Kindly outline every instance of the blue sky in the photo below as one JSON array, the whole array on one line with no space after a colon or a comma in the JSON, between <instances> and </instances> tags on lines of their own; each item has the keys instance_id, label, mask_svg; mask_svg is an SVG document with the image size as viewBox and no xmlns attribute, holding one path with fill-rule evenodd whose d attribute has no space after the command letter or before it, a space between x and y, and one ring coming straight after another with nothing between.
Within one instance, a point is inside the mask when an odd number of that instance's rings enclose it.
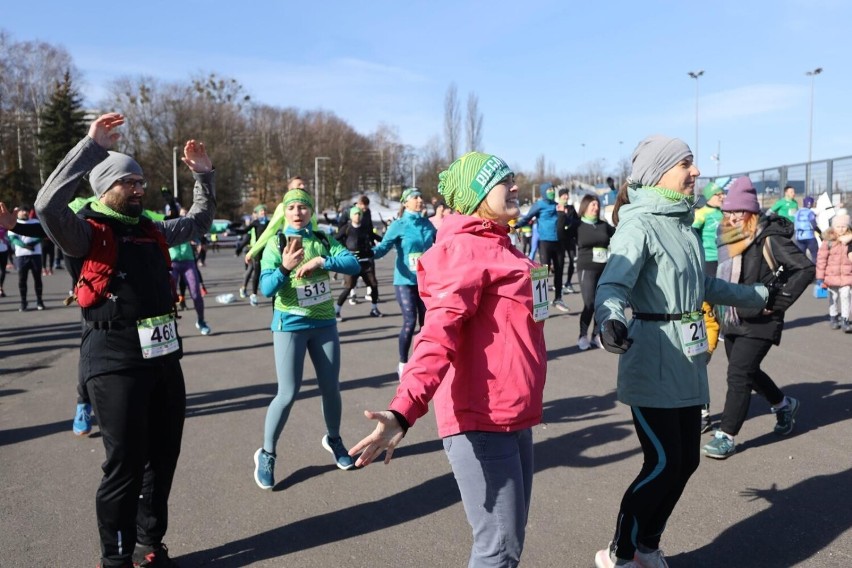
<instances>
[{"instance_id":1,"label":"blue sky","mask_svg":"<svg viewBox=\"0 0 852 568\"><path fill-rule=\"evenodd\" d=\"M531 170L540 154L560 173L579 170L585 162L604 158L608 168L631 153L638 140L655 132L683 138L695 149L696 82L686 73L704 69L700 82L698 164L705 175L715 175L717 164L710 159L721 142L721 174L803 162L807 159L811 80L804 72L823 66L824 72L815 79L813 159L852 155L852 126L848 101L852 88L852 50L848 38L852 3L844 0L718 0L714 2L525 0L512 2L388 1L357 2L205 1L116 3L97 0L71 5L53 0L31 3L8 1L0 9L0 24L16 41L41 39L67 48L83 74L86 101L97 102L111 78L148 74L169 82L212 72L239 80L254 100L276 106L331 110L365 135L383 123L396 126L403 142L419 147L442 132L444 95L454 81L462 103L475 91L484 120L483 150L502 156L517 168Z\"/></svg>"}]
</instances>

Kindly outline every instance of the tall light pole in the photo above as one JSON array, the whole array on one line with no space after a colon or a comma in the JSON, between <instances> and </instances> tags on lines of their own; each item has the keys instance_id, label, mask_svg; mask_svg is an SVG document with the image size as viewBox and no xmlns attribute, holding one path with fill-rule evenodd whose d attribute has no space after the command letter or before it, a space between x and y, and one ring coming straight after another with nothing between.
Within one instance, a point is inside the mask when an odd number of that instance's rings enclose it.
<instances>
[{"instance_id":1,"label":"tall light pole","mask_svg":"<svg viewBox=\"0 0 852 568\"><path fill-rule=\"evenodd\" d=\"M416 170L417 156L413 154L412 159L412 187L416 187Z\"/></svg>"},{"instance_id":2,"label":"tall light pole","mask_svg":"<svg viewBox=\"0 0 852 568\"><path fill-rule=\"evenodd\" d=\"M319 211L319 189L318 164L320 160L330 160L330 157L315 157L315 172L314 181L315 203L315 212Z\"/></svg>"},{"instance_id":3,"label":"tall light pole","mask_svg":"<svg viewBox=\"0 0 852 568\"><path fill-rule=\"evenodd\" d=\"M816 69L806 72L807 76L811 77L810 103L809 126L808 162L806 167L807 175L805 193L806 195L810 190L810 183L812 164L811 166L812 154L813 124L814 96L815 77L823 72L823 68L817 67Z\"/></svg>"},{"instance_id":4,"label":"tall light pole","mask_svg":"<svg viewBox=\"0 0 852 568\"><path fill-rule=\"evenodd\" d=\"M695 118L695 137L694 160L696 162L700 159L699 148L699 79L704 73L703 69L696 72L688 72L688 76L696 80Z\"/></svg>"},{"instance_id":5,"label":"tall light pole","mask_svg":"<svg viewBox=\"0 0 852 568\"><path fill-rule=\"evenodd\" d=\"M173 189L174 197L177 202L178 199L178 178L177 157L179 150L179 146L173 146Z\"/></svg>"}]
</instances>

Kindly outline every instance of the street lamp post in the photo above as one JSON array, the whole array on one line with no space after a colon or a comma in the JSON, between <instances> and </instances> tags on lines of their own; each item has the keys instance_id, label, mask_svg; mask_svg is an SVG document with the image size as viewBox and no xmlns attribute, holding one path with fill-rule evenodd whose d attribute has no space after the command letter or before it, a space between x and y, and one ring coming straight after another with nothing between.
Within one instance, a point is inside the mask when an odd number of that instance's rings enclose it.
<instances>
[{"instance_id":1,"label":"street lamp post","mask_svg":"<svg viewBox=\"0 0 852 568\"><path fill-rule=\"evenodd\" d=\"M179 150L179 146L173 146L173 189L174 197L177 202L178 199L178 178L177 157Z\"/></svg>"},{"instance_id":2,"label":"street lamp post","mask_svg":"<svg viewBox=\"0 0 852 568\"><path fill-rule=\"evenodd\" d=\"M413 154L412 159L412 187L416 187L416 170L417 156Z\"/></svg>"},{"instance_id":3,"label":"street lamp post","mask_svg":"<svg viewBox=\"0 0 852 568\"><path fill-rule=\"evenodd\" d=\"M808 160L806 168L807 174L805 193L807 194L811 191L810 186L811 181L812 155L813 123L814 97L814 93L815 77L823 72L823 68L819 67L811 71L806 72L807 76L811 77L810 103L809 126Z\"/></svg>"},{"instance_id":4,"label":"street lamp post","mask_svg":"<svg viewBox=\"0 0 852 568\"><path fill-rule=\"evenodd\" d=\"M315 157L315 174L314 178L315 206L315 212L319 210L319 189L318 164L320 160L330 160L330 157Z\"/></svg>"},{"instance_id":5,"label":"street lamp post","mask_svg":"<svg viewBox=\"0 0 852 568\"><path fill-rule=\"evenodd\" d=\"M696 80L695 118L695 139L694 158L696 163L700 159L699 148L699 79L704 73L703 69L696 72L688 72L688 76Z\"/></svg>"}]
</instances>

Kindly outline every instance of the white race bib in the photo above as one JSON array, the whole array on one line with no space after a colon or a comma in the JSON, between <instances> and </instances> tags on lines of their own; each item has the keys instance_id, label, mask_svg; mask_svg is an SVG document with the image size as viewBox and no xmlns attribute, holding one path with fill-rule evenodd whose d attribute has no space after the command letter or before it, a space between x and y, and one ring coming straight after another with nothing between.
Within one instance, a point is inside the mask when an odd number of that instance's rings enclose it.
<instances>
[{"instance_id":1,"label":"white race bib","mask_svg":"<svg viewBox=\"0 0 852 568\"><path fill-rule=\"evenodd\" d=\"M679 322L679 326L683 351L687 356L692 357L707 352L709 347L704 317L699 311L697 315L687 315Z\"/></svg>"},{"instance_id":2,"label":"white race bib","mask_svg":"<svg viewBox=\"0 0 852 568\"><path fill-rule=\"evenodd\" d=\"M331 285L328 272L314 278L302 279L293 281L293 286L296 291L298 303L300 307L307 307L331 300Z\"/></svg>"},{"instance_id":3,"label":"white race bib","mask_svg":"<svg viewBox=\"0 0 852 568\"><path fill-rule=\"evenodd\" d=\"M416 272L417 268L417 260L424 254L419 252L417 253L408 253L408 267L412 272Z\"/></svg>"},{"instance_id":4,"label":"white race bib","mask_svg":"<svg viewBox=\"0 0 852 568\"><path fill-rule=\"evenodd\" d=\"M608 259L609 253L608 248L604 247L593 247L592 252L592 258L593 262L598 263L606 263Z\"/></svg>"},{"instance_id":5,"label":"white race bib","mask_svg":"<svg viewBox=\"0 0 852 568\"><path fill-rule=\"evenodd\" d=\"M149 318L137 321L137 329L143 356L144 359L156 358L179 350L179 345L174 316L171 314Z\"/></svg>"},{"instance_id":6,"label":"white race bib","mask_svg":"<svg viewBox=\"0 0 852 568\"><path fill-rule=\"evenodd\" d=\"M534 321L543 321L549 317L548 279L548 267L544 267L532 268L530 272L531 276L533 307L532 314Z\"/></svg>"}]
</instances>

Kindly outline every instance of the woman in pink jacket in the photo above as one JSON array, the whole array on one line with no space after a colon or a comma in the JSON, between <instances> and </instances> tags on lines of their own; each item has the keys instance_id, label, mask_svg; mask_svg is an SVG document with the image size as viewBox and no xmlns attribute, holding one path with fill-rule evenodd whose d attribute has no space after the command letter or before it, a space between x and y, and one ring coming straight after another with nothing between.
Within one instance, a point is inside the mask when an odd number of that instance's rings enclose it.
<instances>
[{"instance_id":1,"label":"woman in pink jacket","mask_svg":"<svg viewBox=\"0 0 852 568\"><path fill-rule=\"evenodd\" d=\"M825 233L825 237L818 251L816 265L816 278L823 288L827 288L829 296L829 312L831 329L842 329L846 333L852 333L852 322L850 322L850 291L852 291L852 262L847 254L847 248L852 238L850 230L850 218L849 214L841 213L831 219L831 229Z\"/></svg>"},{"instance_id":2,"label":"woman in pink jacket","mask_svg":"<svg viewBox=\"0 0 852 568\"><path fill-rule=\"evenodd\" d=\"M438 189L450 207L461 214L445 217L435 245L418 260L417 277L420 293L427 308L425 321L404 371L396 394L386 411L364 413L378 423L373 433L351 448L350 455L360 454L355 465L366 466L386 451L386 465L409 427L428 411L428 402L434 398L438 430L455 477L474 537L469 566L517 566L522 551L532 488L533 464L532 428L541 421L546 365L543 320L548 316L547 268L540 268L510 244L508 222L520 215L513 172L504 161L493 155L471 152L461 157L440 175Z\"/></svg>"}]
</instances>

